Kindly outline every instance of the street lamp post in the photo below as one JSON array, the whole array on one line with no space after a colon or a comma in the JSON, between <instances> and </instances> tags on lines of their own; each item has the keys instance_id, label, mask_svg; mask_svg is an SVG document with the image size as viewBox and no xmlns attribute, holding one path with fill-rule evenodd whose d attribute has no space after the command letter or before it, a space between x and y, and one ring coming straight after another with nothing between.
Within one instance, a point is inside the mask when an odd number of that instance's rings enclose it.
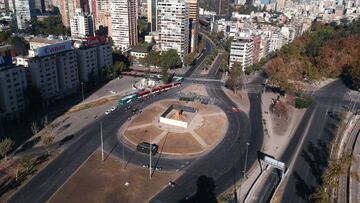
<instances>
[{"instance_id":1,"label":"street lamp post","mask_svg":"<svg viewBox=\"0 0 360 203\"><path fill-rule=\"evenodd\" d=\"M100 135L101 139L101 143L102 157L102 161L104 161L104 151L103 138L102 123L101 119L100 122L100 131L101 131Z\"/></svg>"},{"instance_id":2,"label":"street lamp post","mask_svg":"<svg viewBox=\"0 0 360 203\"><path fill-rule=\"evenodd\" d=\"M246 177L245 178L246 172L247 160L248 152L248 148L250 144L249 142L246 142L247 147L246 148L246 152L245 161L243 175L244 181Z\"/></svg>"},{"instance_id":3,"label":"street lamp post","mask_svg":"<svg viewBox=\"0 0 360 203\"><path fill-rule=\"evenodd\" d=\"M149 160L149 178L151 181L152 171L152 149L151 138L151 134L149 134L149 141L150 145L149 156L150 157ZM147 134L147 130L145 130L145 135Z\"/></svg>"}]
</instances>

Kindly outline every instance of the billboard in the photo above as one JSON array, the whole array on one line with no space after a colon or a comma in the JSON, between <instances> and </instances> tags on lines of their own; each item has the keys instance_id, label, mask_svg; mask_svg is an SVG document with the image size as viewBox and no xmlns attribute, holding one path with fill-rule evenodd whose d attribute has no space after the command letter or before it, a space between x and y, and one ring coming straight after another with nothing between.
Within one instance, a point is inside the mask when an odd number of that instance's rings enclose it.
<instances>
[{"instance_id":1,"label":"billboard","mask_svg":"<svg viewBox=\"0 0 360 203\"><path fill-rule=\"evenodd\" d=\"M45 46L37 48L37 56L41 57L50 55L54 54L59 53L73 49L72 48L72 46L71 41L65 41L63 42L62 42Z\"/></svg>"},{"instance_id":2,"label":"billboard","mask_svg":"<svg viewBox=\"0 0 360 203\"><path fill-rule=\"evenodd\" d=\"M270 165L283 171L285 171L286 167L285 168L285 163L279 161L268 156L265 156L264 159L264 161Z\"/></svg>"},{"instance_id":3,"label":"billboard","mask_svg":"<svg viewBox=\"0 0 360 203\"><path fill-rule=\"evenodd\" d=\"M106 36L94 36L96 37L91 37L87 38L84 44L87 47L92 47L104 44L108 41L107 40Z\"/></svg>"},{"instance_id":4,"label":"billboard","mask_svg":"<svg viewBox=\"0 0 360 203\"><path fill-rule=\"evenodd\" d=\"M10 56L0 56L0 67L7 66L7 65L11 65L12 63L12 57Z\"/></svg>"}]
</instances>

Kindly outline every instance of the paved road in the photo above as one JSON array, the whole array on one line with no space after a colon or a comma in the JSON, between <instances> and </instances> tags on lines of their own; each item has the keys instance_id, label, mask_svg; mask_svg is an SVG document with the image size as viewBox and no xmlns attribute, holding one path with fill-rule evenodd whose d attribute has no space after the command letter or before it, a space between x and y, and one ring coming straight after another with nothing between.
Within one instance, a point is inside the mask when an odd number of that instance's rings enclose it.
<instances>
[{"instance_id":1,"label":"paved road","mask_svg":"<svg viewBox=\"0 0 360 203\"><path fill-rule=\"evenodd\" d=\"M356 142L353 143L356 144L352 147L354 147L353 156L355 157L355 161L352 164L351 172L352 171L353 171L360 175L360 131L359 131L356 137ZM350 197L350 203L357 202L359 199L360 201L360 183L355 177L351 176L350 185L349 183L350 189L349 187Z\"/></svg>"},{"instance_id":2,"label":"paved road","mask_svg":"<svg viewBox=\"0 0 360 203\"><path fill-rule=\"evenodd\" d=\"M231 111L232 102L220 88L216 88L208 90L212 97L217 97L217 105L225 111L229 119L229 131L219 145L208 154L197 159L178 159L174 160L163 157L159 160L158 164L169 170L180 169L185 169L185 175L181 176L177 184L178 192L170 191L166 189L155 199L175 200L186 196L192 194L196 191L194 181L200 175L205 174L216 179L217 192L225 190L233 183L235 170L235 179L239 179L245 153L245 142L249 142L252 144L249 151L248 166L255 161L256 150L262 145L262 132L261 105L260 96L255 94L250 95L251 104L250 121L245 113L235 113ZM122 144L116 145L117 141L117 133L121 125L126 122L131 113L119 109L109 115L100 118L81 130L76 134L77 139L61 154L27 184L14 195L8 202L46 202L91 154L99 147L100 143L99 135L100 131L99 127L101 118L102 122L106 149L122 158ZM141 164L147 161L147 157L134 152L124 145L125 159L130 162L137 164ZM186 84L177 89L174 89L145 101L142 105L142 108L154 102L167 98L173 98L179 89L186 87ZM185 75L191 75L199 65L197 65ZM231 157L230 161L224 161L224 157Z\"/></svg>"},{"instance_id":3,"label":"paved road","mask_svg":"<svg viewBox=\"0 0 360 203\"><path fill-rule=\"evenodd\" d=\"M243 112L236 113L232 111L232 107L236 105L231 101L220 87L214 88L207 86L207 92L211 98L215 98L215 104L223 110L227 116L229 124L228 131L224 138L218 146L210 152L197 160L192 164L176 182L176 188L166 188L159 194L153 198L151 202L162 203L168 203L177 202L182 199L193 195L196 191L196 181L199 176L204 175L211 177L214 180L216 187L215 191L217 195L232 186L235 180L239 180L242 175L242 171L244 168L244 164L246 149L246 142L250 142L248 161L247 166L251 166L256 160L256 152L261 148L263 140L263 132L261 108L261 98L260 94L249 94L250 103L251 105L249 117ZM214 73L207 78L218 78L219 76L217 69L219 65L219 61L214 61L215 64L209 72Z\"/></svg>"},{"instance_id":4,"label":"paved road","mask_svg":"<svg viewBox=\"0 0 360 203\"><path fill-rule=\"evenodd\" d=\"M353 200L360 200L360 195L358 192L359 188L355 185L357 185L356 181L351 181L349 180L353 177L348 173L351 171L357 171L357 168L359 164L358 162L354 161L352 164L352 170L348 170L346 174L340 176L339 181L339 183L337 193L337 202L340 203L346 203L351 202L351 198ZM350 153L352 153L354 158L358 158L359 154L359 141L357 144L356 142L360 133L360 122L357 122L354 126L352 131L349 135L347 140L345 140L346 143L345 148L343 152ZM351 184L355 184L352 187Z\"/></svg>"},{"instance_id":5,"label":"paved road","mask_svg":"<svg viewBox=\"0 0 360 203\"><path fill-rule=\"evenodd\" d=\"M292 159L295 159L293 170L288 173L289 178L286 184L282 198L282 202L308 202L311 194L314 192L321 182L321 178L328 164L329 150L328 145L334 137L335 126L338 125L340 116L330 116L328 112L333 112L338 114L343 110L338 104L346 104L345 95L348 90L340 81L336 81L336 82L324 87L317 92L315 94L316 103L306 113L297 131L305 131L300 129L305 127L304 123L309 122L309 114L313 115L308 132L295 135L294 140L299 139L298 136L305 136L304 142L302 146L299 154L295 155L293 150L290 148L295 148L299 142L291 142L295 145L290 144L282 159L289 164Z\"/></svg>"}]
</instances>

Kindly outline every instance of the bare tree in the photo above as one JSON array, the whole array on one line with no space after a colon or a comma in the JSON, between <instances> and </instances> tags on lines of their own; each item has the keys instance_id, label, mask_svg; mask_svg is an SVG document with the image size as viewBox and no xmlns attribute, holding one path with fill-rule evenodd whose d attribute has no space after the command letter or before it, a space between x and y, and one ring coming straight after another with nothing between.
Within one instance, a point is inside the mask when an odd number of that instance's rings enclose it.
<instances>
[{"instance_id":1,"label":"bare tree","mask_svg":"<svg viewBox=\"0 0 360 203\"><path fill-rule=\"evenodd\" d=\"M14 144L14 140L13 142L10 138L7 138L3 139L0 143L0 155L5 158L5 162L7 160L7 156L6 158L7 153L11 150Z\"/></svg>"},{"instance_id":2,"label":"bare tree","mask_svg":"<svg viewBox=\"0 0 360 203\"><path fill-rule=\"evenodd\" d=\"M46 134L48 135L42 137L42 142L44 146L47 151L48 155L50 155L50 147L54 140L54 136L51 136L50 133L47 132Z\"/></svg>"},{"instance_id":3,"label":"bare tree","mask_svg":"<svg viewBox=\"0 0 360 203\"><path fill-rule=\"evenodd\" d=\"M21 168L22 166L25 170L27 174L34 165L34 160L32 156L31 155L27 155L23 157L19 160L19 164L21 165Z\"/></svg>"},{"instance_id":4,"label":"bare tree","mask_svg":"<svg viewBox=\"0 0 360 203\"><path fill-rule=\"evenodd\" d=\"M31 127L31 131L33 134L34 135L38 133L39 129L36 121L32 121L31 125L30 129Z\"/></svg>"}]
</instances>

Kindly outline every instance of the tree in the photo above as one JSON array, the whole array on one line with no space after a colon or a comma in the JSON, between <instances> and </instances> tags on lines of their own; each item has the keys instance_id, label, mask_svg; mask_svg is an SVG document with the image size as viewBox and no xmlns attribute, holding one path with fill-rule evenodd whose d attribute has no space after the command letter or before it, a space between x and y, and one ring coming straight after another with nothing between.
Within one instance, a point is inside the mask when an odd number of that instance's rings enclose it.
<instances>
[{"instance_id":1,"label":"tree","mask_svg":"<svg viewBox=\"0 0 360 203\"><path fill-rule=\"evenodd\" d=\"M224 72L228 71L229 67L228 69L228 62L223 58L221 61L220 65L220 69L223 73Z\"/></svg>"},{"instance_id":2,"label":"tree","mask_svg":"<svg viewBox=\"0 0 360 203\"><path fill-rule=\"evenodd\" d=\"M49 132L46 132L46 135L41 138L43 139L41 139L44 146L46 150L48 155L50 155L50 147L54 140L54 136L51 136Z\"/></svg>"},{"instance_id":3,"label":"tree","mask_svg":"<svg viewBox=\"0 0 360 203\"><path fill-rule=\"evenodd\" d=\"M203 51L205 49L206 45L205 37L203 36L202 36L200 41L199 44L199 52Z\"/></svg>"},{"instance_id":4,"label":"tree","mask_svg":"<svg viewBox=\"0 0 360 203\"><path fill-rule=\"evenodd\" d=\"M281 101L277 101L274 105L272 109L273 109L273 112L279 116L281 119L281 117L285 117L285 119L288 119L288 109L285 104L285 103Z\"/></svg>"},{"instance_id":5,"label":"tree","mask_svg":"<svg viewBox=\"0 0 360 203\"><path fill-rule=\"evenodd\" d=\"M181 67L181 65L182 63L177 51L178 50L173 49L169 49L168 51L162 53L161 58L160 66L162 67L166 67L170 69L175 68Z\"/></svg>"},{"instance_id":6,"label":"tree","mask_svg":"<svg viewBox=\"0 0 360 203\"><path fill-rule=\"evenodd\" d=\"M34 164L34 160L32 156L31 155L27 155L23 157L19 160L19 164L22 165L20 166L24 168L26 173L28 173L33 166Z\"/></svg>"},{"instance_id":7,"label":"tree","mask_svg":"<svg viewBox=\"0 0 360 203\"><path fill-rule=\"evenodd\" d=\"M12 139L8 138L3 139L0 143L0 154L3 158L4 156L5 161L7 160L7 156L6 158L7 153L11 150L14 144L14 140L13 142Z\"/></svg>"},{"instance_id":8,"label":"tree","mask_svg":"<svg viewBox=\"0 0 360 203\"><path fill-rule=\"evenodd\" d=\"M31 131L33 134L34 135L38 133L39 129L36 121L35 120L31 122L31 127L30 125Z\"/></svg>"},{"instance_id":9,"label":"tree","mask_svg":"<svg viewBox=\"0 0 360 203\"><path fill-rule=\"evenodd\" d=\"M193 64L195 59L195 52L192 52L190 53L186 55L185 54L184 61L184 65L188 66L189 65Z\"/></svg>"},{"instance_id":10,"label":"tree","mask_svg":"<svg viewBox=\"0 0 360 203\"><path fill-rule=\"evenodd\" d=\"M116 61L114 64L114 72L116 76L119 76L120 75L122 71L126 69L126 64L122 61Z\"/></svg>"},{"instance_id":11,"label":"tree","mask_svg":"<svg viewBox=\"0 0 360 203\"><path fill-rule=\"evenodd\" d=\"M358 60L354 63L348 66L345 66L344 69L343 73L342 78L347 85L351 87L351 88L359 91L360 89L360 58L358 58Z\"/></svg>"},{"instance_id":12,"label":"tree","mask_svg":"<svg viewBox=\"0 0 360 203\"><path fill-rule=\"evenodd\" d=\"M140 60L141 63L147 67L150 66L154 66L156 67L160 65L160 59L161 61L160 52L155 51L151 50L147 55L146 57Z\"/></svg>"},{"instance_id":13,"label":"tree","mask_svg":"<svg viewBox=\"0 0 360 203\"><path fill-rule=\"evenodd\" d=\"M161 74L162 72L162 80L164 83L168 83L169 81L168 71L168 67L164 66L160 68L162 68Z\"/></svg>"},{"instance_id":14,"label":"tree","mask_svg":"<svg viewBox=\"0 0 360 203\"><path fill-rule=\"evenodd\" d=\"M242 86L242 75L243 73L242 68L240 63L236 62L235 62L230 69L230 72L228 80L226 82L228 86L233 89L234 93L237 93L237 90L241 88Z\"/></svg>"}]
</instances>

